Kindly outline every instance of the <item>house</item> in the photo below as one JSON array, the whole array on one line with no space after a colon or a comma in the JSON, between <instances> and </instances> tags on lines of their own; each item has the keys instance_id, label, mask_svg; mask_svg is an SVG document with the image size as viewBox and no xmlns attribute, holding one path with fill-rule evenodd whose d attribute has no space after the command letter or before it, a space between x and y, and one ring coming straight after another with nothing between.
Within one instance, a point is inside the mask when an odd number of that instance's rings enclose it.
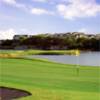
<instances>
[{"instance_id":1,"label":"house","mask_svg":"<svg viewBox=\"0 0 100 100\"><path fill-rule=\"evenodd\" d=\"M18 40L22 38L28 38L34 36L32 35L14 35L13 39L16 40Z\"/></svg>"}]
</instances>

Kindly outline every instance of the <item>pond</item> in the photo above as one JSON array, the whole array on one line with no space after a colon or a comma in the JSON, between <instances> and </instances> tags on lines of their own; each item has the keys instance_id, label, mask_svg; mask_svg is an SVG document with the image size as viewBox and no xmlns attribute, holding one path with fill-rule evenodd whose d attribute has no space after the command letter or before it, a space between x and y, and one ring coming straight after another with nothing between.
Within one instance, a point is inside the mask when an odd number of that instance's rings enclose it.
<instances>
[{"instance_id":1,"label":"pond","mask_svg":"<svg viewBox=\"0 0 100 100\"><path fill-rule=\"evenodd\" d=\"M83 65L96 66L100 66L100 52L85 52L81 53L79 56L71 55L33 55L29 57L32 58L42 58L47 59L51 61L65 64L76 64Z\"/></svg>"}]
</instances>

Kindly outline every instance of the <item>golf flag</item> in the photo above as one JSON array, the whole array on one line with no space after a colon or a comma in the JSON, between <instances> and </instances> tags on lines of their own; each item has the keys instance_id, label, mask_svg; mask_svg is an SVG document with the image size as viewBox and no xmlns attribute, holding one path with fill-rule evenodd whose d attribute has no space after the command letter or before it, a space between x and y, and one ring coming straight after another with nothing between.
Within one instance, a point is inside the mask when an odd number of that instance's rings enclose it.
<instances>
[{"instance_id":1,"label":"golf flag","mask_svg":"<svg viewBox=\"0 0 100 100\"><path fill-rule=\"evenodd\" d=\"M79 75L79 67L81 66L78 65L79 61L78 60L80 58L77 58L76 70L77 74L78 77ZM75 56L79 56L80 55L80 51L78 50L75 51Z\"/></svg>"},{"instance_id":2,"label":"golf flag","mask_svg":"<svg viewBox=\"0 0 100 100\"><path fill-rule=\"evenodd\" d=\"M76 56L79 56L80 55L80 51L78 50L76 50L75 53Z\"/></svg>"}]
</instances>

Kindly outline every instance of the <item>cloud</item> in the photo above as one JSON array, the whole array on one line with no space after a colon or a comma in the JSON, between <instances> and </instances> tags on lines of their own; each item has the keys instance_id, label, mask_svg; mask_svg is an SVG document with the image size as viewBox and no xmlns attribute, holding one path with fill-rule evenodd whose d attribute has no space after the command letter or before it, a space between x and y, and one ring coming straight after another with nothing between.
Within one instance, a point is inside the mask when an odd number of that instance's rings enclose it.
<instances>
[{"instance_id":1,"label":"cloud","mask_svg":"<svg viewBox=\"0 0 100 100\"><path fill-rule=\"evenodd\" d=\"M31 1L38 2L42 2L43 3L49 1L47 0L33 0Z\"/></svg>"},{"instance_id":2,"label":"cloud","mask_svg":"<svg viewBox=\"0 0 100 100\"><path fill-rule=\"evenodd\" d=\"M87 32L87 29L86 28L82 28L77 31L79 32Z\"/></svg>"},{"instance_id":3,"label":"cloud","mask_svg":"<svg viewBox=\"0 0 100 100\"><path fill-rule=\"evenodd\" d=\"M8 39L12 39L15 34L17 34L14 29L10 28L12 29L4 30L0 30L0 40Z\"/></svg>"},{"instance_id":4,"label":"cloud","mask_svg":"<svg viewBox=\"0 0 100 100\"><path fill-rule=\"evenodd\" d=\"M21 9L29 13L31 12L31 14L38 15L43 15L44 14L48 15L52 15L55 14L51 11L45 10L47 9L39 8L35 8L30 5L27 5L17 2L17 0L1 0L0 2L1 2L8 5ZM33 0L31 1L42 2L47 2L47 0Z\"/></svg>"},{"instance_id":5,"label":"cloud","mask_svg":"<svg viewBox=\"0 0 100 100\"><path fill-rule=\"evenodd\" d=\"M63 4L58 4L56 7L59 14L65 18L68 19L82 18L87 17L96 16L99 12L100 14L100 5L96 3L96 0L66 0L67 2L66 3L68 4L65 4L61 3Z\"/></svg>"},{"instance_id":6,"label":"cloud","mask_svg":"<svg viewBox=\"0 0 100 100\"><path fill-rule=\"evenodd\" d=\"M31 11L32 14L39 15L47 14L48 15L53 15L54 13L45 9L41 8L32 8Z\"/></svg>"},{"instance_id":7,"label":"cloud","mask_svg":"<svg viewBox=\"0 0 100 100\"><path fill-rule=\"evenodd\" d=\"M72 20L78 18L84 18L96 16L98 15L99 12L100 14L100 4L97 3L96 0L32 0L30 1L42 3L44 2L45 4L45 2L49 4L54 4L50 6L54 8L54 11L49 10L42 8L36 8L32 7L32 5L30 4L26 5L24 1L24 5L23 3L19 3L18 0L0 0L0 2L2 2L8 5L10 5L17 8L21 9L28 12L29 14L31 11L31 14L38 15L44 15L42 14L51 15L55 15L55 13L58 17L59 15L65 18L66 19L70 19ZM50 8L49 6L48 8Z\"/></svg>"},{"instance_id":8,"label":"cloud","mask_svg":"<svg viewBox=\"0 0 100 100\"><path fill-rule=\"evenodd\" d=\"M27 7L23 4L19 3L15 0L1 0L2 3L3 1L3 3L14 7L19 8L26 10L27 10Z\"/></svg>"},{"instance_id":9,"label":"cloud","mask_svg":"<svg viewBox=\"0 0 100 100\"><path fill-rule=\"evenodd\" d=\"M77 32L81 32L87 34L91 34L89 33L93 34L96 32L93 32L92 28L91 30L83 27L84 28L80 28Z\"/></svg>"},{"instance_id":10,"label":"cloud","mask_svg":"<svg viewBox=\"0 0 100 100\"><path fill-rule=\"evenodd\" d=\"M15 5L16 4L16 0L0 0L3 2L11 5Z\"/></svg>"},{"instance_id":11,"label":"cloud","mask_svg":"<svg viewBox=\"0 0 100 100\"><path fill-rule=\"evenodd\" d=\"M57 4L62 3L66 3L67 0L32 0L33 2L42 3L46 3L50 5L54 5L55 6Z\"/></svg>"}]
</instances>

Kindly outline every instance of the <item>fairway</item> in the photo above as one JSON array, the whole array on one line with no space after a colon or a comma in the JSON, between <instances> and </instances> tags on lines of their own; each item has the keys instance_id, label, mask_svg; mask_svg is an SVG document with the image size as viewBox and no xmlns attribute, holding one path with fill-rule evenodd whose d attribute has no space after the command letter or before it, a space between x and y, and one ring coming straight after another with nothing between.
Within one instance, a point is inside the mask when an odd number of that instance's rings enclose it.
<instances>
[{"instance_id":1,"label":"fairway","mask_svg":"<svg viewBox=\"0 0 100 100\"><path fill-rule=\"evenodd\" d=\"M6 58L0 58L0 86L4 86L21 89L28 91L33 94L31 96L25 97L18 99L19 100L100 100L100 79L99 81L100 75L100 67L96 67L80 66L80 71L79 76L77 76L75 67L76 67L75 65L71 65L55 63L40 59L30 59Z\"/></svg>"}]
</instances>

